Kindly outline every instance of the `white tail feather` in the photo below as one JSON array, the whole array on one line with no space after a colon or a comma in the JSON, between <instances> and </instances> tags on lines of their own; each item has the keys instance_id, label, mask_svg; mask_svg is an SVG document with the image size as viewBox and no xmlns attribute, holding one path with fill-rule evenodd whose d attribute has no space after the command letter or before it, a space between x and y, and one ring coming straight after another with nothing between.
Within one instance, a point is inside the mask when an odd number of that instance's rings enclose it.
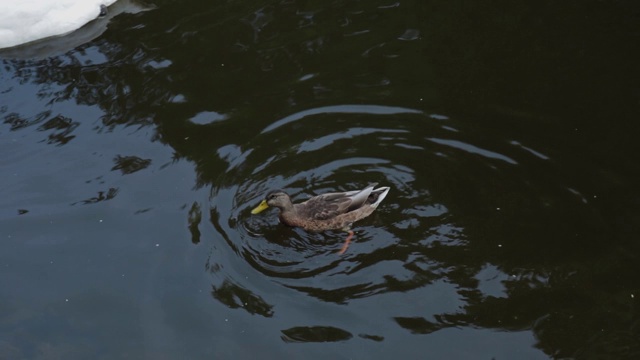
<instances>
[{"instance_id":1,"label":"white tail feather","mask_svg":"<svg viewBox=\"0 0 640 360\"><path fill-rule=\"evenodd\" d=\"M374 203L370 205L375 208L384 200L390 189L390 187L381 187L372 191L374 192L378 192L382 191L379 195L377 201Z\"/></svg>"}]
</instances>

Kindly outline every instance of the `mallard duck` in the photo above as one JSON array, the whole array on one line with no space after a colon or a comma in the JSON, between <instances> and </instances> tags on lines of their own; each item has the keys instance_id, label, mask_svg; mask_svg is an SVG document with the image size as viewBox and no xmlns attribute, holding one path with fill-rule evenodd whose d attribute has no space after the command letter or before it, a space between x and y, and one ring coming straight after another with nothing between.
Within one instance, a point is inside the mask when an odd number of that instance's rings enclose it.
<instances>
[{"instance_id":1,"label":"mallard duck","mask_svg":"<svg viewBox=\"0 0 640 360\"><path fill-rule=\"evenodd\" d=\"M391 187L382 187L374 189L377 183L373 183L361 190L343 192L327 193L315 196L302 203L293 204L288 194L282 190L273 190L266 194L265 199L250 213L257 214L270 207L280 208L279 220L288 226L299 227L311 231L340 230L348 232L349 234L339 254L345 252L354 233L350 228L353 223L370 215L384 199Z\"/></svg>"}]
</instances>

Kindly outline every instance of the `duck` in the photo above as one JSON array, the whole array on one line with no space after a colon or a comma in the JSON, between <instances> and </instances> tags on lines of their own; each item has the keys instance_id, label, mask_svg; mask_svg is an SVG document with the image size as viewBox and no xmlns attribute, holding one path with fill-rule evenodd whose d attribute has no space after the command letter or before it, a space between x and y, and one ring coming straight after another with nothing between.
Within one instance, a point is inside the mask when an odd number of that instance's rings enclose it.
<instances>
[{"instance_id":1,"label":"duck","mask_svg":"<svg viewBox=\"0 0 640 360\"><path fill-rule=\"evenodd\" d=\"M338 254L343 254L347 249L354 234L351 227L354 222L363 219L372 214L388 194L390 187L386 186L377 188L378 183L371 183L363 189L343 192L331 192L318 195L300 203L293 204L289 195L283 190L279 189L268 192L258 206L250 212L255 215L271 207L278 208L280 221L284 224L293 227L299 227L309 231L317 232L329 230L342 230L349 234Z\"/></svg>"}]
</instances>

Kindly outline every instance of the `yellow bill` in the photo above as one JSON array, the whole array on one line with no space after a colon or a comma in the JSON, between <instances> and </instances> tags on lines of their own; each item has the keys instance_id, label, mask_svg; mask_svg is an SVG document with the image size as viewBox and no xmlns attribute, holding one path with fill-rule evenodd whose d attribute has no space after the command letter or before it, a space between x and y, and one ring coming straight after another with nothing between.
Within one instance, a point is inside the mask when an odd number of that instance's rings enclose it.
<instances>
[{"instance_id":1,"label":"yellow bill","mask_svg":"<svg viewBox=\"0 0 640 360\"><path fill-rule=\"evenodd\" d=\"M251 211L252 214L257 214L263 211L269 207L266 201L267 200L263 200L256 208Z\"/></svg>"}]
</instances>

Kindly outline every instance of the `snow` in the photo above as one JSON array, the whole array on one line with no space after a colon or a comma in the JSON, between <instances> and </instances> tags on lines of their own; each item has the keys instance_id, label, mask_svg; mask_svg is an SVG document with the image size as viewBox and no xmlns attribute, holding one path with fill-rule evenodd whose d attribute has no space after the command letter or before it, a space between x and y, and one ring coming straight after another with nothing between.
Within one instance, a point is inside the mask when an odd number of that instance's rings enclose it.
<instances>
[{"instance_id":1,"label":"snow","mask_svg":"<svg viewBox=\"0 0 640 360\"><path fill-rule=\"evenodd\" d=\"M63 35L78 29L100 15L100 5L109 6L116 2L115 0L0 0L0 49L14 46L53 36Z\"/></svg>"}]
</instances>

